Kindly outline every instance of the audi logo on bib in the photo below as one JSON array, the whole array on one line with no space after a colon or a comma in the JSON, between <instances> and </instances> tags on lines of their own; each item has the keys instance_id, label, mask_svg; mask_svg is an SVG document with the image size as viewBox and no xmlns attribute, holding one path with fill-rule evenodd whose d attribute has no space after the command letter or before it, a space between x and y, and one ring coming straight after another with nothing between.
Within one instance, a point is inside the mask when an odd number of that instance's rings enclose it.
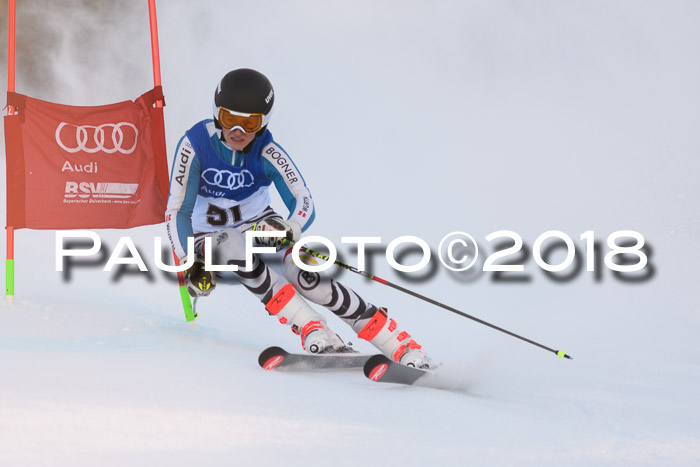
<instances>
[{"instance_id":1,"label":"audi logo on bib","mask_svg":"<svg viewBox=\"0 0 700 467\"><path fill-rule=\"evenodd\" d=\"M100 152L111 154L118 152L122 154L132 154L137 146L139 132L134 124L128 122L106 123L98 126L86 125L79 126L62 121L55 130L55 137L57 144L68 153L75 153L82 151L90 154Z\"/></svg>"},{"instance_id":2,"label":"audi logo on bib","mask_svg":"<svg viewBox=\"0 0 700 467\"><path fill-rule=\"evenodd\" d=\"M212 168L207 168L201 175L205 182L210 185L230 190L234 190L251 186L254 184L254 178L251 172L246 169L244 169L239 172L234 172L227 170L220 170Z\"/></svg>"}]
</instances>

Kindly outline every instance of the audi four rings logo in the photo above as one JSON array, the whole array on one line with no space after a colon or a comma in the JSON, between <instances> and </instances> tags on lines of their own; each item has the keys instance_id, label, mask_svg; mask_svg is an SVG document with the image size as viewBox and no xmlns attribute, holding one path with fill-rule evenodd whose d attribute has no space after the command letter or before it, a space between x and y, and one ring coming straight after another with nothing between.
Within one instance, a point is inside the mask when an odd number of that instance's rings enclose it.
<instances>
[{"instance_id":1,"label":"audi four rings logo","mask_svg":"<svg viewBox=\"0 0 700 467\"><path fill-rule=\"evenodd\" d=\"M239 172L233 172L226 170L219 170L212 168L208 168L201 175L203 179L207 184L226 189L233 190L250 186L254 184L254 178L251 172L245 169L244 169Z\"/></svg>"},{"instance_id":2,"label":"audi four rings logo","mask_svg":"<svg viewBox=\"0 0 700 467\"><path fill-rule=\"evenodd\" d=\"M108 123L97 126L84 125L80 126L63 122L58 125L55 134L56 142L65 152L74 153L81 151L92 153L103 152L109 154L117 152L124 154L132 154L137 146L138 131L135 125L128 122Z\"/></svg>"}]
</instances>

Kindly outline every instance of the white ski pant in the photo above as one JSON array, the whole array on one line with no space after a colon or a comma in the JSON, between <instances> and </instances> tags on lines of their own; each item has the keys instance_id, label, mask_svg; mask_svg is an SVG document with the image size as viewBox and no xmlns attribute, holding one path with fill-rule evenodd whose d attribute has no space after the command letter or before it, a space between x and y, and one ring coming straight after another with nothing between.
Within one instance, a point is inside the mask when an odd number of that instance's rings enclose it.
<instances>
[{"instance_id":1,"label":"white ski pant","mask_svg":"<svg viewBox=\"0 0 700 467\"><path fill-rule=\"evenodd\" d=\"M234 229L227 229L216 233L197 237L197 251L203 251L203 241L205 236L211 236L212 243L213 264L238 266L237 279L265 305L289 282L307 300L327 308L352 328L356 333L361 331L378 310L376 306L366 302L353 290L334 280L326 278L322 273L304 271L292 262L291 249L281 251L276 255L253 255L253 260L250 268L246 268L245 234ZM264 260L265 256L279 260L269 262L280 266L273 268L268 266Z\"/></svg>"},{"instance_id":2,"label":"white ski pant","mask_svg":"<svg viewBox=\"0 0 700 467\"><path fill-rule=\"evenodd\" d=\"M245 234L233 229L227 229L211 235L214 264L238 265L238 269L235 273L242 284L261 300L270 314L277 316L281 322L291 326L293 331L301 334L303 343L306 336L318 326L323 327L326 320L309 306L299 301L298 293L307 300L327 308L353 329L360 338L368 341L393 360L398 361L408 352L415 349L422 355L421 346L412 339L410 334L400 328L394 320L389 318L385 309L379 308L365 301L352 289L317 272L304 271L292 262L291 249L277 253L283 256L281 267L281 274L272 269L257 255L253 255L250 267L246 267ZM203 242L198 240L199 249Z\"/></svg>"}]
</instances>

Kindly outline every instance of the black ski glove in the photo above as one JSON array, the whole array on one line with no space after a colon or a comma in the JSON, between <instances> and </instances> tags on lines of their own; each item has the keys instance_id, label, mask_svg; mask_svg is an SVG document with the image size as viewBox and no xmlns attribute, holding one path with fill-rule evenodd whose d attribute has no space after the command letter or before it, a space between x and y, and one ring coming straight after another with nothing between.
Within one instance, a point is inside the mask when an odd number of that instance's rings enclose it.
<instances>
[{"instance_id":1,"label":"black ski glove","mask_svg":"<svg viewBox=\"0 0 700 467\"><path fill-rule=\"evenodd\" d=\"M207 296L215 289L216 283L216 277L214 273L210 271L206 271L204 267L204 262L202 258L198 256L195 260L194 264L185 272L186 278L186 286L189 293L192 297L198 297Z\"/></svg>"}]
</instances>

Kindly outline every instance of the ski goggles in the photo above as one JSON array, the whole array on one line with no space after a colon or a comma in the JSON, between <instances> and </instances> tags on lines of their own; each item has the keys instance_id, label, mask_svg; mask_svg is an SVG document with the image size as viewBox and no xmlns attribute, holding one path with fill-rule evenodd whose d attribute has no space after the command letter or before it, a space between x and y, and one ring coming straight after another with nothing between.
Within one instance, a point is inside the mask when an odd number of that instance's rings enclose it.
<instances>
[{"instance_id":1,"label":"ski goggles","mask_svg":"<svg viewBox=\"0 0 700 467\"><path fill-rule=\"evenodd\" d=\"M252 114L236 112L222 107L218 107L217 116L218 121L222 128L229 130L238 127L247 133L254 133L260 130L265 125L265 115L258 113Z\"/></svg>"}]
</instances>

